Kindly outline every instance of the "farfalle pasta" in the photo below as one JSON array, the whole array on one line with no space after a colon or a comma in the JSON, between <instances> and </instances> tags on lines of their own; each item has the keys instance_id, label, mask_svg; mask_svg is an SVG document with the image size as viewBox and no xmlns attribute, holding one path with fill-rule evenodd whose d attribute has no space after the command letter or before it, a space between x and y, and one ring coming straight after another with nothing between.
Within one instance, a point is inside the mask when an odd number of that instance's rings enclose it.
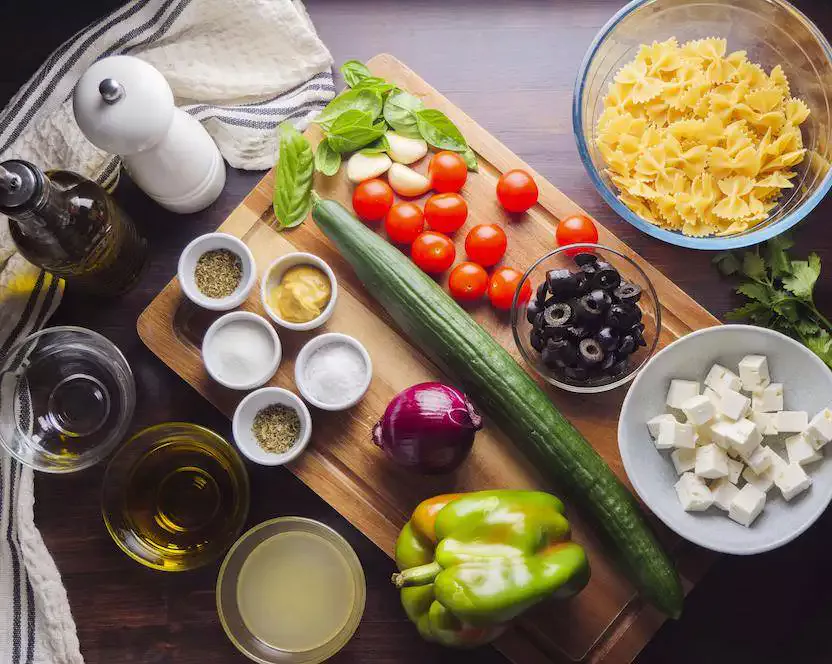
<instances>
[{"instance_id":1,"label":"farfalle pasta","mask_svg":"<svg viewBox=\"0 0 832 664\"><path fill-rule=\"evenodd\" d=\"M597 123L596 144L607 166L606 172L619 191L619 199L636 214L654 224L693 236L729 235L745 231L768 217L784 190L793 188L794 169L805 156L800 126L810 114L804 101L790 96L788 79L779 64L768 74L757 64L749 61L744 50L727 54L727 40L718 38L699 39L681 45L673 38L641 47L635 59L618 71L603 101L605 107Z\"/></svg>"}]
</instances>

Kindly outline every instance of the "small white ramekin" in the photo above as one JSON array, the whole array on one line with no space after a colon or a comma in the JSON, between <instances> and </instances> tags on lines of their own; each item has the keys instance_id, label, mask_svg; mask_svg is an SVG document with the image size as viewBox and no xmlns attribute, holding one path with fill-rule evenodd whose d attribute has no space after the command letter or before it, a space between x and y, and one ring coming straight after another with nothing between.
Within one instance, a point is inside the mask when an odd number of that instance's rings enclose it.
<instances>
[{"instance_id":1,"label":"small white ramekin","mask_svg":"<svg viewBox=\"0 0 832 664\"><path fill-rule=\"evenodd\" d=\"M265 387L249 393L240 403L235 411L232 422L233 436L239 450L246 458L261 465L276 466L285 464L295 459L302 453L309 443L312 427L312 420L308 408L298 396L287 390L275 387ZM263 408L274 404L281 405L294 409L300 420L300 429L296 443L286 453L275 453L264 450L258 443L251 428L255 417Z\"/></svg>"},{"instance_id":2,"label":"small white ramekin","mask_svg":"<svg viewBox=\"0 0 832 664\"><path fill-rule=\"evenodd\" d=\"M309 331L322 325L331 317L335 307L338 292L337 281L334 273L328 264L319 257L313 254L304 252L293 252L282 256L273 261L266 270L261 281L261 301L263 308L271 319L277 324L288 329L296 331ZM320 315L308 322L300 323L287 321L280 317L279 313L270 306L268 296L272 287L277 285L285 272L289 269L299 265L310 265L319 269L326 275L329 280L331 289L330 299Z\"/></svg>"},{"instance_id":3,"label":"small white ramekin","mask_svg":"<svg viewBox=\"0 0 832 664\"><path fill-rule=\"evenodd\" d=\"M255 260L249 248L237 237L224 233L210 233L196 238L187 245L181 254L178 263L177 275L181 287L187 298L200 307L216 311L226 311L240 306L247 298L257 279ZM206 252L225 248L240 257L242 269L241 280L234 292L224 298L214 298L208 297L200 292L195 282L194 273L198 259Z\"/></svg>"},{"instance_id":4,"label":"small white ramekin","mask_svg":"<svg viewBox=\"0 0 832 664\"><path fill-rule=\"evenodd\" d=\"M319 409L330 411L341 411L351 408L363 398L369 387L372 377L372 361L365 347L357 340L350 336L338 333L327 333L315 337L303 346L297 356L295 363L295 381L299 391L305 400ZM321 347L333 343L343 343L349 345L358 350L364 360L367 370L364 384L358 395L351 400L336 404L322 402L311 394L304 380L304 374L307 362L312 354Z\"/></svg>"},{"instance_id":5,"label":"small white ramekin","mask_svg":"<svg viewBox=\"0 0 832 664\"><path fill-rule=\"evenodd\" d=\"M211 378L222 385L231 389L242 390L249 390L262 386L272 378L276 372L282 357L282 346L274 327L263 317L255 313L244 311L236 311L224 315L219 318L208 328L203 339L201 350L203 363ZM228 324L240 320L252 321L267 331L273 343L274 352L269 362L262 367L262 372L245 382L237 383L230 382L219 375L213 362L206 354L206 350L217 331Z\"/></svg>"}]
</instances>

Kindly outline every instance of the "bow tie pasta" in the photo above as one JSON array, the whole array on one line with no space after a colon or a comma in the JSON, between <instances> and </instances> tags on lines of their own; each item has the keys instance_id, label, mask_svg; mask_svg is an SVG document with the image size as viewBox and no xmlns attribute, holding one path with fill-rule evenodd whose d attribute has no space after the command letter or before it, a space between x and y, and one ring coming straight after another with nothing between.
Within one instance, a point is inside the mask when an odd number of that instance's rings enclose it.
<instances>
[{"instance_id":1,"label":"bow tie pasta","mask_svg":"<svg viewBox=\"0 0 832 664\"><path fill-rule=\"evenodd\" d=\"M810 114L804 101L791 97L788 80L779 64L768 74L758 65L748 61L745 50L727 54L727 40L715 38L700 39L679 45L674 37L664 42L641 46L636 58L617 73L604 100L604 108L597 125L596 144L607 166L606 172L620 192L619 199L639 216L654 224L692 236L729 235L742 232L767 218L784 189L793 188L793 170L805 157L800 126Z\"/></svg>"}]
</instances>

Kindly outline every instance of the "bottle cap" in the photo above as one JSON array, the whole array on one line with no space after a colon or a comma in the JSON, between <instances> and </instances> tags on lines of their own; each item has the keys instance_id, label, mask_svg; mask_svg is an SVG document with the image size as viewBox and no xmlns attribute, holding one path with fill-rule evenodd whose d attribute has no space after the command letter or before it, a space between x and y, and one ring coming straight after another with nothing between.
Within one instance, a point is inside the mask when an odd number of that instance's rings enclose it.
<instances>
[{"instance_id":1,"label":"bottle cap","mask_svg":"<svg viewBox=\"0 0 832 664\"><path fill-rule=\"evenodd\" d=\"M119 155L129 155L146 150L156 144L167 134L174 112L174 99L170 87L162 74L151 65L136 57L123 55L104 58L94 63L80 78L73 93L73 103L75 118L81 130L90 141L102 150Z\"/></svg>"},{"instance_id":2,"label":"bottle cap","mask_svg":"<svg viewBox=\"0 0 832 664\"><path fill-rule=\"evenodd\" d=\"M11 160L0 163L0 213L14 216L15 212L26 206L33 199L39 197L43 187L43 174L36 166L21 160Z\"/></svg>"}]
</instances>

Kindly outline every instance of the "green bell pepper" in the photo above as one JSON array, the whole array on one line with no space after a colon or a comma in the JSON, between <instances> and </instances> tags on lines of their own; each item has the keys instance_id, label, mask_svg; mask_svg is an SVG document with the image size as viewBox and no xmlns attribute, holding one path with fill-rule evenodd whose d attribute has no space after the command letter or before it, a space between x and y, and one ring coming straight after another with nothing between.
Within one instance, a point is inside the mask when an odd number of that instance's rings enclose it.
<instances>
[{"instance_id":1,"label":"green bell pepper","mask_svg":"<svg viewBox=\"0 0 832 664\"><path fill-rule=\"evenodd\" d=\"M441 495L421 503L401 532L396 545L395 559L400 573L393 574L393 582L401 591L401 600L409 619L416 624L423 638L448 646L473 647L492 641L504 630L507 623L538 602L551 597L566 598L580 591L589 580L589 567L583 548L569 540L569 524L563 514L564 506L560 500L547 493L531 491L495 490L461 494Z\"/></svg>"}]
</instances>

